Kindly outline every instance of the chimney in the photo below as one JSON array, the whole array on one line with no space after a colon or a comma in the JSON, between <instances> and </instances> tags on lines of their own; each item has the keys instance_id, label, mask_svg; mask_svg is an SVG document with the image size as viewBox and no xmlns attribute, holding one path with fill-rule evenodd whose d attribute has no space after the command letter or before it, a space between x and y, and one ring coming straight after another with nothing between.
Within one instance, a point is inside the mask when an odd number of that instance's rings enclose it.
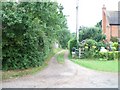
<instances>
[{"instance_id":1,"label":"chimney","mask_svg":"<svg viewBox=\"0 0 120 90\"><path fill-rule=\"evenodd\" d=\"M106 32L106 9L105 5L103 5L102 12L102 30L105 35Z\"/></svg>"}]
</instances>

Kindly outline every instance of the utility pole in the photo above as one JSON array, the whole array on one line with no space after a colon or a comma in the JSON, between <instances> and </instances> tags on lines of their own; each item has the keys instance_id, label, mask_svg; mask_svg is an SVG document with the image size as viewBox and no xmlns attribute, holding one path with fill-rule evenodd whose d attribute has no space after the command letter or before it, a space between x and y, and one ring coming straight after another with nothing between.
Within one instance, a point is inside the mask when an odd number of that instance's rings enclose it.
<instances>
[{"instance_id":1,"label":"utility pole","mask_svg":"<svg viewBox=\"0 0 120 90\"><path fill-rule=\"evenodd\" d=\"M79 9L79 0L76 0L76 32L77 44L78 47L77 47L79 54L79 59L81 55L81 49L79 47L79 21L78 23L79 19L79 11L78 13Z\"/></svg>"},{"instance_id":2,"label":"utility pole","mask_svg":"<svg viewBox=\"0 0 120 90\"><path fill-rule=\"evenodd\" d=\"M79 0L76 0L76 32L77 44L79 44L79 27L78 20L79 22L78 18L79 19L78 13L79 15L78 11L79 7Z\"/></svg>"}]
</instances>

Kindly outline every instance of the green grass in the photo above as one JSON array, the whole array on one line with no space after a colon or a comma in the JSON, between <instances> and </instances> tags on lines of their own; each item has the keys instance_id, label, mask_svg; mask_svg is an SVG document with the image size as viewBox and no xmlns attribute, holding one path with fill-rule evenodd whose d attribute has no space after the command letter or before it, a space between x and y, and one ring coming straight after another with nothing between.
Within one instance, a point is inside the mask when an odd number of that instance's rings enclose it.
<instances>
[{"instance_id":1,"label":"green grass","mask_svg":"<svg viewBox=\"0 0 120 90\"><path fill-rule=\"evenodd\" d=\"M65 62L64 55L65 52L64 51L62 52L56 56L56 59L58 63L63 64Z\"/></svg>"},{"instance_id":2,"label":"green grass","mask_svg":"<svg viewBox=\"0 0 120 90\"><path fill-rule=\"evenodd\" d=\"M58 52L62 50L59 48L58 49L54 49L53 52L51 52L47 58L46 57L45 63L41 66L33 68L26 69L22 70L14 70L2 71L2 78L3 80L15 78L21 77L27 75L31 75L36 73L42 70L47 66L48 66L48 63L52 56L53 56Z\"/></svg>"},{"instance_id":3,"label":"green grass","mask_svg":"<svg viewBox=\"0 0 120 90\"><path fill-rule=\"evenodd\" d=\"M71 59L74 63L75 61L75 63L87 68L100 71L113 72L118 72L118 61L117 60L113 61L100 61L96 59Z\"/></svg>"},{"instance_id":4,"label":"green grass","mask_svg":"<svg viewBox=\"0 0 120 90\"><path fill-rule=\"evenodd\" d=\"M48 65L46 64L43 65L39 67L32 68L21 70L15 70L3 71L2 74L2 79L4 80L8 79L17 78L27 75L31 75L37 73L39 71L40 71Z\"/></svg>"}]
</instances>

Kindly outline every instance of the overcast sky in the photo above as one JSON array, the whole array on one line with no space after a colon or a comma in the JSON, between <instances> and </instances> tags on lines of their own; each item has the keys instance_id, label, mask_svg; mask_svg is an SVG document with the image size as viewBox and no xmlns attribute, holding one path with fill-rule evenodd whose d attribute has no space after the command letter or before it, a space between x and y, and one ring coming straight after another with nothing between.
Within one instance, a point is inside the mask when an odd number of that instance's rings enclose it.
<instances>
[{"instance_id":1,"label":"overcast sky","mask_svg":"<svg viewBox=\"0 0 120 90\"><path fill-rule=\"evenodd\" d=\"M118 3L120 0L79 0L79 26L86 26L91 27L93 26L102 19L102 9L104 3L107 9L108 10L117 11L118 9ZM68 26L70 31L73 32L77 31L76 30L76 0L56 0L63 5L64 9L64 13L65 15L69 15L69 17L67 17Z\"/></svg>"}]
</instances>

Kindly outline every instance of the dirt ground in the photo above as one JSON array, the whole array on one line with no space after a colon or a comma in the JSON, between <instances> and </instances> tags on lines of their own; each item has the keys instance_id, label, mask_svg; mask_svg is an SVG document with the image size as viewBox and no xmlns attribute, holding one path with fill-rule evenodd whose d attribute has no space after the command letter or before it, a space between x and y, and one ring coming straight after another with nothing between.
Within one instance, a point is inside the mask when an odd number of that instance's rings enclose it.
<instances>
[{"instance_id":1,"label":"dirt ground","mask_svg":"<svg viewBox=\"0 0 120 90\"><path fill-rule=\"evenodd\" d=\"M49 63L48 67L47 67L43 70L34 75L29 75L19 78L10 80L6 80L2 81L2 88L118 88L118 73L114 73L106 72L97 71L85 68L76 64L75 64L69 60L68 59L68 52L66 49L64 57L65 58L65 62L66 63L62 64L57 63L55 56L51 58L51 59ZM56 54L57 55L59 55L60 52Z\"/></svg>"}]
</instances>

